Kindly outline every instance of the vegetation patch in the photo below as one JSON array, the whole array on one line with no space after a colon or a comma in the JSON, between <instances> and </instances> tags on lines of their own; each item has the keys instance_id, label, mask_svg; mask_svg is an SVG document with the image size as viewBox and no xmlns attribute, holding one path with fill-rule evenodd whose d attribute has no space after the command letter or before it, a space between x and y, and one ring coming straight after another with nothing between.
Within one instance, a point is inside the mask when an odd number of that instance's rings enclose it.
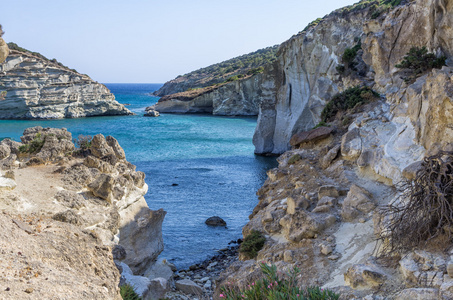
<instances>
[{"instance_id":1,"label":"vegetation patch","mask_svg":"<svg viewBox=\"0 0 453 300\"><path fill-rule=\"evenodd\" d=\"M315 129L316 129L320 127L329 127L329 125L324 121L320 121L317 125L312 128Z\"/></svg>"},{"instance_id":2,"label":"vegetation patch","mask_svg":"<svg viewBox=\"0 0 453 300\"><path fill-rule=\"evenodd\" d=\"M302 157L298 154L293 155L290 159L289 159L287 163L290 165L294 164L302 159Z\"/></svg>"},{"instance_id":3,"label":"vegetation patch","mask_svg":"<svg viewBox=\"0 0 453 300\"><path fill-rule=\"evenodd\" d=\"M414 180L405 182L401 187L401 196L399 200L381 209L381 215L383 220L378 238L382 243L383 249L382 256L397 254L401 254L409 250L424 247L431 241L436 238L436 247L450 247L453 229L453 152L441 151L438 154L425 158L417 172Z\"/></svg>"},{"instance_id":4,"label":"vegetation patch","mask_svg":"<svg viewBox=\"0 0 453 300\"><path fill-rule=\"evenodd\" d=\"M307 25L302 31L303 32L305 32L309 29L316 26L317 25L321 22L323 18L316 18L318 19L314 20Z\"/></svg>"},{"instance_id":5,"label":"vegetation patch","mask_svg":"<svg viewBox=\"0 0 453 300\"><path fill-rule=\"evenodd\" d=\"M327 122L337 115L337 113L341 111L345 111L370 102L378 98L380 95L368 87L364 86L357 86L348 89L343 92L336 95L327 103L323 110L321 114L321 119L323 122Z\"/></svg>"},{"instance_id":6,"label":"vegetation patch","mask_svg":"<svg viewBox=\"0 0 453 300\"><path fill-rule=\"evenodd\" d=\"M120 286L120 294L123 300L140 300L142 299L134 290L132 286L128 284L123 284L125 285Z\"/></svg>"},{"instance_id":7,"label":"vegetation patch","mask_svg":"<svg viewBox=\"0 0 453 300\"><path fill-rule=\"evenodd\" d=\"M378 18L382 13L386 12L395 7L403 3L404 0L363 0L359 2L347 7L340 9L339 11L343 16L351 12L354 12L362 10L369 9L371 14L371 18L374 19Z\"/></svg>"},{"instance_id":8,"label":"vegetation patch","mask_svg":"<svg viewBox=\"0 0 453 300\"><path fill-rule=\"evenodd\" d=\"M296 267L286 273L277 272L277 267L274 265L268 265L265 263L260 263L261 270L264 275L264 278L251 283L245 289L241 289L233 285L229 285L221 287L220 299L237 300L241 299L250 300L268 300L281 300L285 299L298 300L336 300L341 296L327 289L322 289L318 287L312 287L304 288L299 285L297 281L297 278L301 271Z\"/></svg>"},{"instance_id":9,"label":"vegetation patch","mask_svg":"<svg viewBox=\"0 0 453 300\"><path fill-rule=\"evenodd\" d=\"M43 135L41 133L37 133L33 140L26 144L19 147L19 151L23 153L27 153L32 154L39 152L42 148L45 142L45 136L41 136Z\"/></svg>"},{"instance_id":10,"label":"vegetation patch","mask_svg":"<svg viewBox=\"0 0 453 300\"><path fill-rule=\"evenodd\" d=\"M417 77L435 68L442 68L442 66L445 66L446 58L445 56L437 57L432 53L428 53L426 47L418 48L420 47L412 47L410 50L399 64L395 65L395 67L406 70L407 76L402 79L409 83L415 81Z\"/></svg>"},{"instance_id":11,"label":"vegetation patch","mask_svg":"<svg viewBox=\"0 0 453 300\"><path fill-rule=\"evenodd\" d=\"M341 74L344 74L346 70L350 70L357 71L355 59L359 50L361 50L361 42L358 38L358 42L354 47L350 48L346 48L342 56L342 63L344 64L341 64L336 67L337 71Z\"/></svg>"},{"instance_id":12,"label":"vegetation patch","mask_svg":"<svg viewBox=\"0 0 453 300\"><path fill-rule=\"evenodd\" d=\"M185 84L189 88L203 88L212 86L223 83L230 78L238 75L249 76L261 73L264 71L264 66L271 64L276 60L276 55L279 45L275 45L275 46L264 48L251 53L240 56L191 72L184 75L180 75L168 84L172 85ZM157 91L155 94L161 96L165 96Z\"/></svg>"},{"instance_id":13,"label":"vegetation patch","mask_svg":"<svg viewBox=\"0 0 453 300\"><path fill-rule=\"evenodd\" d=\"M6 100L5 99L7 95L7 91L1 91L0 94L0 101L2 100Z\"/></svg>"},{"instance_id":14,"label":"vegetation patch","mask_svg":"<svg viewBox=\"0 0 453 300\"><path fill-rule=\"evenodd\" d=\"M247 258L252 259L256 257L258 252L261 250L265 243L266 239L262 233L258 231L254 230L252 230L250 234L244 238L244 240L241 245L239 249L239 252L244 254Z\"/></svg>"}]
</instances>

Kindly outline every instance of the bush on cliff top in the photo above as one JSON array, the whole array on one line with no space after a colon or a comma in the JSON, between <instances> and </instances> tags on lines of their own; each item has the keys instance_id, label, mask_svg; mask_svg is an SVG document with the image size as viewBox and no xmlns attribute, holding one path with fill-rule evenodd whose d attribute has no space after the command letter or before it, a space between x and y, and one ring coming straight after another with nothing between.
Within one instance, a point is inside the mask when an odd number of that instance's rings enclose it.
<instances>
[{"instance_id":1,"label":"bush on cliff top","mask_svg":"<svg viewBox=\"0 0 453 300\"><path fill-rule=\"evenodd\" d=\"M229 285L221 287L222 293L218 296L222 299L231 300L281 300L285 299L298 300L335 300L339 299L339 295L329 290L316 287L309 287L305 289L298 285L297 278L300 273L300 269L295 267L290 271L285 274L278 273L275 265L268 265L265 263L260 263L261 270L264 275L263 279L254 282L249 285L244 290L232 285Z\"/></svg>"},{"instance_id":2,"label":"bush on cliff top","mask_svg":"<svg viewBox=\"0 0 453 300\"><path fill-rule=\"evenodd\" d=\"M425 73L435 68L442 68L442 66L445 66L446 58L445 56L437 57L432 53L428 53L426 47L418 48L420 47L412 47L408 53L404 57L400 64L395 65L395 67L406 70L407 77L402 78L408 83L413 82L416 78Z\"/></svg>"},{"instance_id":3,"label":"bush on cliff top","mask_svg":"<svg viewBox=\"0 0 453 300\"><path fill-rule=\"evenodd\" d=\"M241 245L239 249L239 252L243 253L247 258L252 259L256 257L258 252L261 250L265 243L266 239L261 232L254 230L252 230L250 234L244 238L244 240Z\"/></svg>"},{"instance_id":4,"label":"bush on cliff top","mask_svg":"<svg viewBox=\"0 0 453 300\"><path fill-rule=\"evenodd\" d=\"M42 148L44 144L45 140L45 136L43 137L41 133L37 133L33 140L27 144L23 145L22 144L19 148L19 151L23 153L27 153L31 154L38 153Z\"/></svg>"},{"instance_id":5,"label":"bush on cliff top","mask_svg":"<svg viewBox=\"0 0 453 300\"><path fill-rule=\"evenodd\" d=\"M360 105L365 104L379 97L379 94L374 91L368 87L363 87L357 86L348 89L343 92L336 95L328 102L321 113L321 121L327 122L337 115L338 112L348 110Z\"/></svg>"}]
</instances>

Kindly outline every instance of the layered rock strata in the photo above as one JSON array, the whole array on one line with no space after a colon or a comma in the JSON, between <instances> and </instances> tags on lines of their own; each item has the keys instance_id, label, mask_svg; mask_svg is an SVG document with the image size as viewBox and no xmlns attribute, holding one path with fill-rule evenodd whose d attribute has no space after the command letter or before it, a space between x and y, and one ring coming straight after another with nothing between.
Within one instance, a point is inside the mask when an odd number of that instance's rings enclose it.
<instances>
[{"instance_id":1,"label":"layered rock strata","mask_svg":"<svg viewBox=\"0 0 453 300\"><path fill-rule=\"evenodd\" d=\"M127 115L132 114L129 110L115 100L114 96L105 86L94 81L86 75L81 74L60 65L55 62L44 59L25 52L11 50L5 61L0 66L0 92L2 96L0 100L0 119L49 119L72 118L95 116L118 115Z\"/></svg>"},{"instance_id":2,"label":"layered rock strata","mask_svg":"<svg viewBox=\"0 0 453 300\"><path fill-rule=\"evenodd\" d=\"M63 129L34 127L25 130L20 143L5 139L0 144L0 207L3 212L0 222L4 234L0 236L0 263L5 273L0 278L1 286L0 299L41 299L60 298L121 299L119 294L120 268L127 274L141 275L152 267L163 247L161 226L165 215L163 210L153 211L149 209L143 197L147 191L144 173L135 170L135 166L127 162L124 151L114 137L97 135L83 144L82 149L75 149L71 133ZM143 299L154 299L150 294L152 289L148 287ZM148 283L156 285L157 279Z\"/></svg>"},{"instance_id":3,"label":"layered rock strata","mask_svg":"<svg viewBox=\"0 0 453 300\"><path fill-rule=\"evenodd\" d=\"M268 172L268 179L258 193L260 201L243 230L244 237L254 229L266 234L267 241L255 260L236 262L224 273L217 286L230 282L243 286L259 277L259 261L273 263L281 270L290 270L295 264L302 269L301 285L316 285L335 290L345 299L453 299L453 263L451 259L452 247L446 249L427 248L413 249L394 257L395 264L387 264L375 258L380 249L375 240L377 235L384 235L387 229L380 208L401 199L400 182L414 180L423 158L439 151L452 149L451 119L453 71L451 64L452 49L450 35L452 28L453 2L449 0L435 1L403 1L403 3L373 20L370 7L334 12L314 27L283 44L272 72L268 72L270 92L268 98L263 99L260 109L259 122L254 139L257 153L283 153L279 159L279 167ZM368 85L381 94L381 99L360 108L345 112L347 118L327 124L332 131L316 140L307 140L317 132L311 130L320 120L321 110L334 93L356 85ZM412 47L427 47L429 52L447 56L446 66L426 72L413 81L405 81L403 71L395 67ZM367 73L342 75L336 71L345 47L350 48L356 44L353 37L360 37L362 45L358 55L366 67Z\"/></svg>"},{"instance_id":4,"label":"layered rock strata","mask_svg":"<svg viewBox=\"0 0 453 300\"><path fill-rule=\"evenodd\" d=\"M161 113L207 113L222 116L253 116L258 115L259 106L261 99L262 76L259 74L249 78L228 83L218 87L210 89L206 92L186 96L187 92L164 96L151 108Z\"/></svg>"}]
</instances>

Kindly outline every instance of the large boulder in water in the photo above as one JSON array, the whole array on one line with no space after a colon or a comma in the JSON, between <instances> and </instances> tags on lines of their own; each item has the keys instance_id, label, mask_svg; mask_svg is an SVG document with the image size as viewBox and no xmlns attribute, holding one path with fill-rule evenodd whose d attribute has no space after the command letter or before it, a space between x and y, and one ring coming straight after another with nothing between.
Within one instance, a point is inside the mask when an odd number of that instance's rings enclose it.
<instances>
[{"instance_id":1,"label":"large boulder in water","mask_svg":"<svg viewBox=\"0 0 453 300\"><path fill-rule=\"evenodd\" d=\"M226 222L221 218L217 216L214 216L209 218L205 221L205 225L206 224L210 226L218 226L222 227L226 226Z\"/></svg>"}]
</instances>

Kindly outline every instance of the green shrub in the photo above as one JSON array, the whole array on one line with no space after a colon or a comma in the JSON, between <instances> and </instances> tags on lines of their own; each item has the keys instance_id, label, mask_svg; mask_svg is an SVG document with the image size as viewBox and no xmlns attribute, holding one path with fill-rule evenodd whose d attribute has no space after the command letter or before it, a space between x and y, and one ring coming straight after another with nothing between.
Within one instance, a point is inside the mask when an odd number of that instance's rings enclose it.
<instances>
[{"instance_id":1,"label":"green shrub","mask_svg":"<svg viewBox=\"0 0 453 300\"><path fill-rule=\"evenodd\" d=\"M425 46L421 48L416 47L412 47L410 50L399 64L394 66L401 69L406 69L408 76L403 79L407 82L413 82L416 78L424 73L433 69L434 68L440 68L445 65L446 60L446 56L436 57L433 53L429 53Z\"/></svg>"},{"instance_id":2,"label":"green shrub","mask_svg":"<svg viewBox=\"0 0 453 300\"><path fill-rule=\"evenodd\" d=\"M261 232L254 230L252 230L250 234L244 238L244 240L241 245L239 249L239 252L243 253L247 258L252 259L256 257L258 252L261 250L265 243L266 239Z\"/></svg>"},{"instance_id":3,"label":"green shrub","mask_svg":"<svg viewBox=\"0 0 453 300\"><path fill-rule=\"evenodd\" d=\"M293 155L288 161L288 164L291 165L301 160L302 159L300 155L298 154Z\"/></svg>"},{"instance_id":4,"label":"green shrub","mask_svg":"<svg viewBox=\"0 0 453 300\"><path fill-rule=\"evenodd\" d=\"M327 127L329 126L325 121L321 121L314 127L312 128L315 129L316 129L320 127Z\"/></svg>"},{"instance_id":5,"label":"green shrub","mask_svg":"<svg viewBox=\"0 0 453 300\"><path fill-rule=\"evenodd\" d=\"M327 122L333 118L339 111L344 111L348 109L351 109L359 105L365 104L379 97L379 94L367 87L356 86L348 89L343 92L336 95L327 103L323 110L321 114L321 121Z\"/></svg>"},{"instance_id":6,"label":"green shrub","mask_svg":"<svg viewBox=\"0 0 453 300\"><path fill-rule=\"evenodd\" d=\"M40 134L42 133L37 133L33 140L26 144L19 147L19 151L23 153L27 153L32 154L37 153L40 151L44 144L45 140L45 135L44 137Z\"/></svg>"},{"instance_id":7,"label":"green shrub","mask_svg":"<svg viewBox=\"0 0 453 300\"><path fill-rule=\"evenodd\" d=\"M0 94L0 100L5 100L5 99L7 95L7 91L1 91Z\"/></svg>"},{"instance_id":8,"label":"green shrub","mask_svg":"<svg viewBox=\"0 0 453 300\"><path fill-rule=\"evenodd\" d=\"M221 287L221 291L220 298L228 300L237 300L241 299L250 300L282 300L286 299L295 300L335 300L339 299L339 295L329 290L316 287L309 287L305 289L299 286L297 281L297 277L300 273L300 269L295 267L290 271L285 274L278 276L276 265L268 265L264 263L260 263L261 270L264 275L263 279L253 282L246 288L241 290L238 287L229 285Z\"/></svg>"},{"instance_id":9,"label":"green shrub","mask_svg":"<svg viewBox=\"0 0 453 300\"><path fill-rule=\"evenodd\" d=\"M137 293L134 290L132 286L128 284L123 284L125 285L120 286L120 293L123 299L124 300L141 300L141 296L140 298Z\"/></svg>"},{"instance_id":10,"label":"green shrub","mask_svg":"<svg viewBox=\"0 0 453 300\"><path fill-rule=\"evenodd\" d=\"M342 56L342 60L343 64L338 65L336 69L341 74L343 74L347 69L356 70L356 63L354 63L354 59L356 58L358 52L361 48L361 44L360 39L357 44L354 47L350 48L346 48Z\"/></svg>"}]
</instances>

